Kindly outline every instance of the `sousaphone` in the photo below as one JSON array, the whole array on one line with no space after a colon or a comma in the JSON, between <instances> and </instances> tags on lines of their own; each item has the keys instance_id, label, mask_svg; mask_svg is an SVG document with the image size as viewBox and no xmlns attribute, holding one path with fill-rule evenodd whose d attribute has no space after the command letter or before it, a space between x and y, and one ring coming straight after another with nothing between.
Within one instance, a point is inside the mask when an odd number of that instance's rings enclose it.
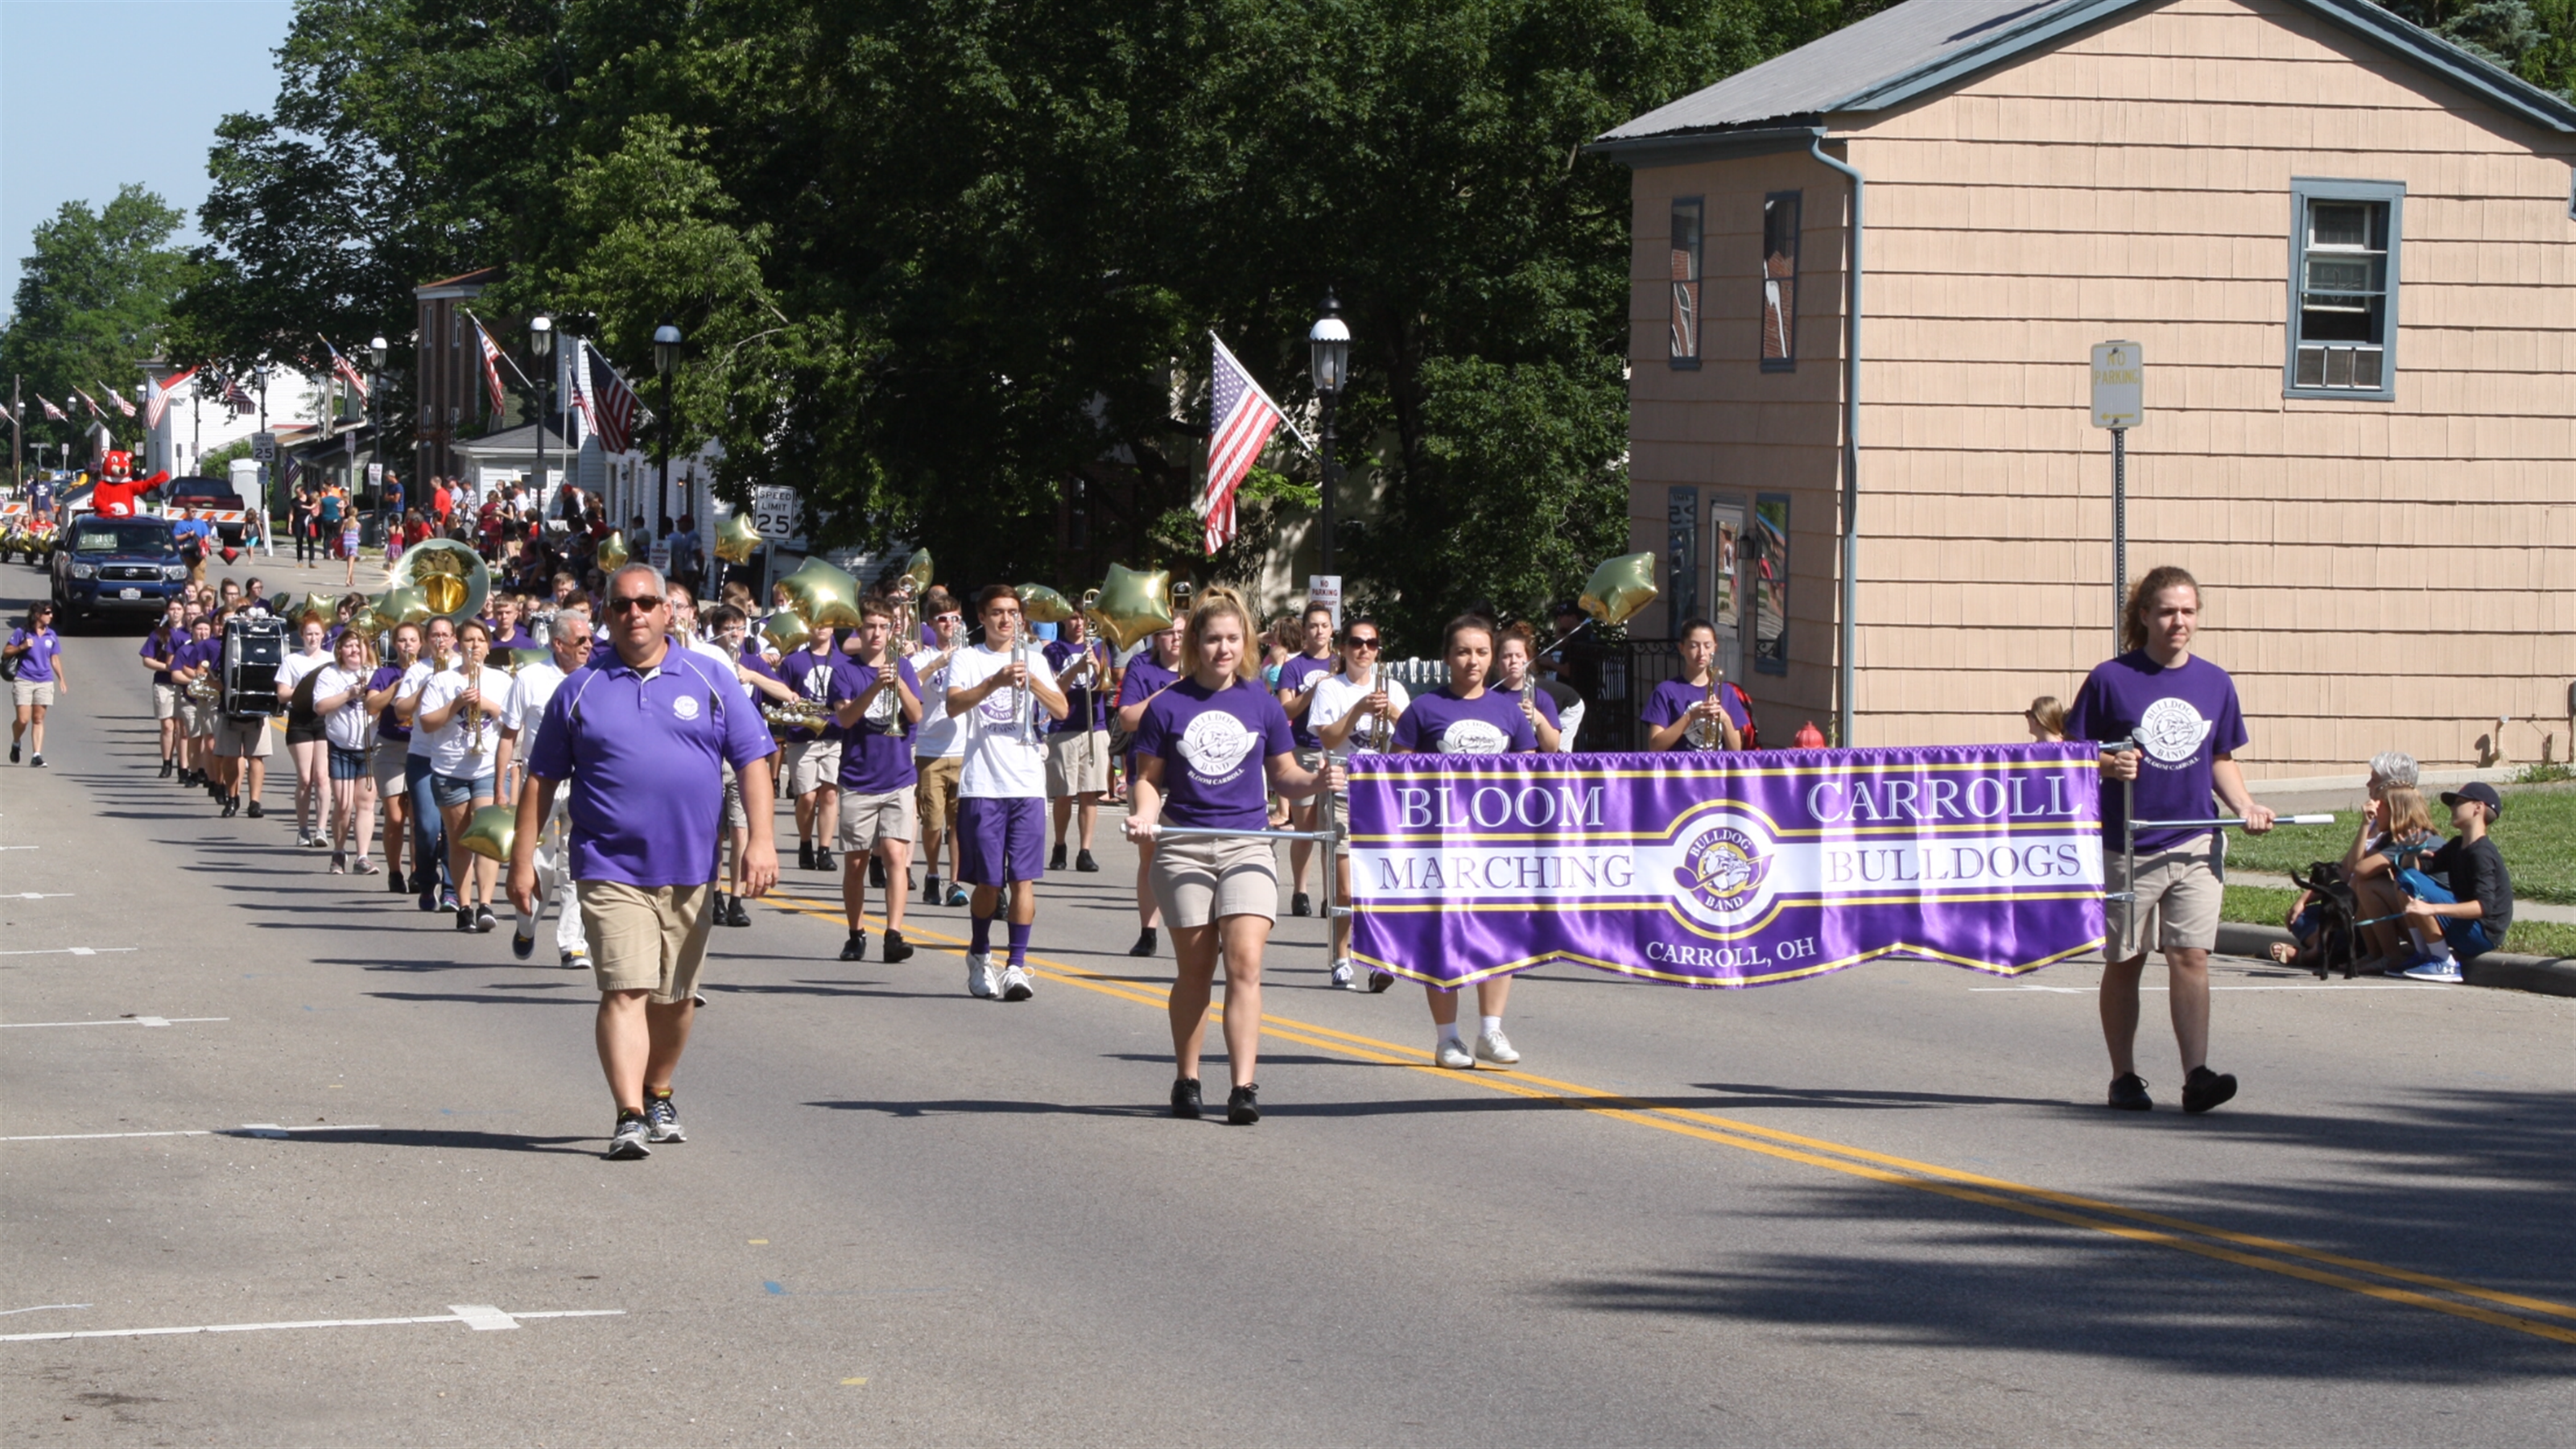
<instances>
[{"instance_id":1,"label":"sousaphone","mask_svg":"<svg viewBox=\"0 0 2576 1449\"><path fill-rule=\"evenodd\" d=\"M489 566L469 547L452 539L432 539L413 545L397 558L389 574L392 588L418 588L431 616L445 617L454 625L481 614L491 590Z\"/></svg>"}]
</instances>

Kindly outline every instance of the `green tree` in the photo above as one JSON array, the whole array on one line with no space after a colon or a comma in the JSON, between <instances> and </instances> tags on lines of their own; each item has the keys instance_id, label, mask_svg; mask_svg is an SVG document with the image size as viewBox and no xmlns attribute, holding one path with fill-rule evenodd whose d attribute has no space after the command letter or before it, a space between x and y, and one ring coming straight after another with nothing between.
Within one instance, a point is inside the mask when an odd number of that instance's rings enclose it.
<instances>
[{"instance_id":1,"label":"green tree","mask_svg":"<svg viewBox=\"0 0 2576 1449\"><path fill-rule=\"evenodd\" d=\"M130 392L141 380L141 363L161 355L173 302L190 278L186 255L168 244L185 216L139 185L128 184L97 211L84 202L66 202L53 218L37 226L14 294L11 317L0 331L0 374L22 375L26 392L45 396L63 407L72 424L52 423L30 402L29 440L77 445L94 423L70 391L78 386L108 408L107 425L120 446L130 446L143 435L139 418L126 418L98 391L105 386Z\"/></svg>"}]
</instances>

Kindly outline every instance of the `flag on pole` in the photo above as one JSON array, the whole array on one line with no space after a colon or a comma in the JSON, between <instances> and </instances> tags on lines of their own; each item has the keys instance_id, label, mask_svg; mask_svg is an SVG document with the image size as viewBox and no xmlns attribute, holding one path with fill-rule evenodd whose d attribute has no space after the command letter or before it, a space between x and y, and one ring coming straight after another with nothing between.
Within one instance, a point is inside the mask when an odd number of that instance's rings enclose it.
<instances>
[{"instance_id":1,"label":"flag on pole","mask_svg":"<svg viewBox=\"0 0 2576 1449\"><path fill-rule=\"evenodd\" d=\"M147 379L146 390L145 425L149 430L159 427L166 412L170 393L182 382L193 376L199 370L192 367L164 379Z\"/></svg>"},{"instance_id":2,"label":"flag on pole","mask_svg":"<svg viewBox=\"0 0 2576 1449\"><path fill-rule=\"evenodd\" d=\"M136 410L133 404L124 397L121 390L103 387L102 391L123 415L129 418L135 416Z\"/></svg>"},{"instance_id":3,"label":"flag on pole","mask_svg":"<svg viewBox=\"0 0 2576 1449\"><path fill-rule=\"evenodd\" d=\"M493 411L498 412L504 408L505 396L498 365L502 355L495 341L479 319L472 319L476 328L483 374Z\"/></svg>"},{"instance_id":4,"label":"flag on pole","mask_svg":"<svg viewBox=\"0 0 2576 1449\"><path fill-rule=\"evenodd\" d=\"M37 399L46 417L52 421L66 423L71 421L61 408L38 394Z\"/></svg>"},{"instance_id":5,"label":"flag on pole","mask_svg":"<svg viewBox=\"0 0 2576 1449\"><path fill-rule=\"evenodd\" d=\"M620 453L628 451L642 410L638 397L608 361L585 340L581 342L582 381L580 395L584 411L607 452Z\"/></svg>"},{"instance_id":6,"label":"flag on pole","mask_svg":"<svg viewBox=\"0 0 2576 1449\"><path fill-rule=\"evenodd\" d=\"M71 391L86 405L93 416L99 419L104 420L105 412L94 399L84 391L75 386Z\"/></svg>"},{"instance_id":7,"label":"flag on pole","mask_svg":"<svg viewBox=\"0 0 2576 1449\"><path fill-rule=\"evenodd\" d=\"M321 338L332 360L334 373L346 383L362 402L369 400L369 390L360 372L328 342L327 338Z\"/></svg>"},{"instance_id":8,"label":"flag on pole","mask_svg":"<svg viewBox=\"0 0 2576 1449\"><path fill-rule=\"evenodd\" d=\"M221 391L221 401L235 417L257 411L258 406L237 377L224 382Z\"/></svg>"},{"instance_id":9,"label":"flag on pole","mask_svg":"<svg viewBox=\"0 0 2576 1449\"><path fill-rule=\"evenodd\" d=\"M1213 399L1206 483L1193 508L1204 523L1204 552L1212 556L1236 533L1235 495L1240 484L1282 420L1282 412L1213 332Z\"/></svg>"}]
</instances>

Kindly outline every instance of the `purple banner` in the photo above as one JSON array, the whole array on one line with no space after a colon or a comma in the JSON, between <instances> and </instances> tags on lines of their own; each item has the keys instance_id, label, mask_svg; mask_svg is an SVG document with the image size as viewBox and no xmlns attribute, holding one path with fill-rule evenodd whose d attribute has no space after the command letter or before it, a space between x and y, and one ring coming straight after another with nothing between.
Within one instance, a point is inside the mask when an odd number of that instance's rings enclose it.
<instances>
[{"instance_id":1,"label":"purple banner","mask_svg":"<svg viewBox=\"0 0 2576 1449\"><path fill-rule=\"evenodd\" d=\"M2097 949L2103 939L2102 852L2095 746L2072 744L1687 754L1356 755L1349 764L1354 959L1412 979L1452 987L1560 961L1692 987L1744 987L1809 977L1889 955L1935 961L2010 977Z\"/></svg>"}]
</instances>

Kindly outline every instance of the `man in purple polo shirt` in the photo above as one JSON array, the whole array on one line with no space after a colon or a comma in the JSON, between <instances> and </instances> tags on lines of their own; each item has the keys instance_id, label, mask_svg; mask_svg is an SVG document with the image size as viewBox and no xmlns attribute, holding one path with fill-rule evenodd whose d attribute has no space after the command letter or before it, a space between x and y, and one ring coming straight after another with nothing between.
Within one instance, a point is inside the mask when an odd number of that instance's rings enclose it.
<instances>
[{"instance_id":1,"label":"man in purple polo shirt","mask_svg":"<svg viewBox=\"0 0 2576 1449\"><path fill-rule=\"evenodd\" d=\"M711 924L709 908L724 817L723 764L732 764L740 781L750 832L743 893L757 898L774 885L772 744L762 718L727 671L672 641L668 584L650 565L628 564L608 579L606 621L615 652L568 677L547 704L519 799L510 873L510 898L523 916L534 916L536 890L535 849L558 787L571 778L569 861L602 995L595 1035L618 1115L606 1155L613 1159L649 1156L649 1142L685 1141L670 1086L693 1021L696 982Z\"/></svg>"}]
</instances>

